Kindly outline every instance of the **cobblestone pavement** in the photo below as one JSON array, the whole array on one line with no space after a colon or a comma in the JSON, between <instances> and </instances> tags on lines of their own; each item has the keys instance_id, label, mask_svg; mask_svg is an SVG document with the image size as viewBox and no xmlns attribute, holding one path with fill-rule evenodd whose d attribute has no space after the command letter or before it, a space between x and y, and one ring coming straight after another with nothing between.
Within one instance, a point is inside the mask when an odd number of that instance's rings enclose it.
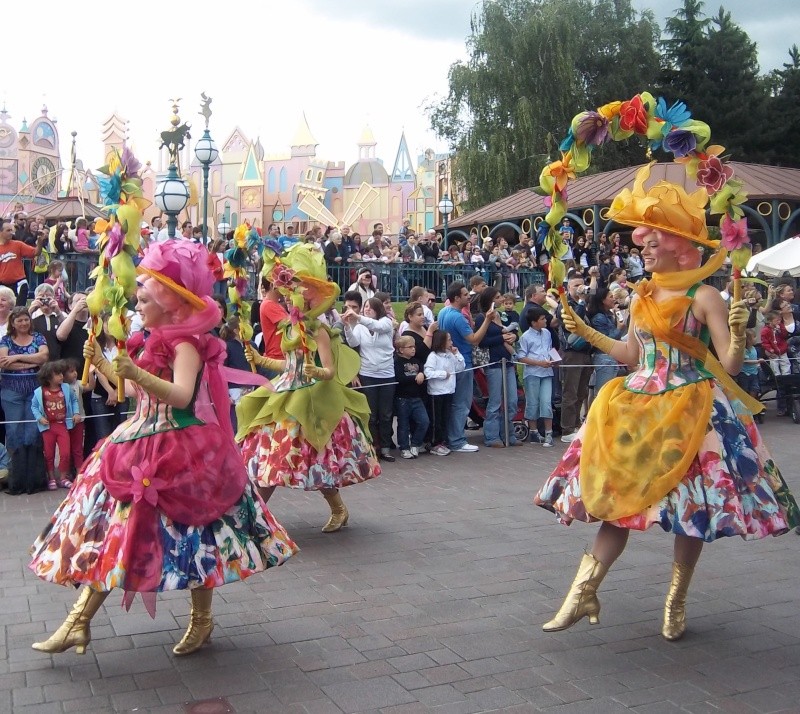
<instances>
[{"instance_id":1,"label":"cobblestone pavement","mask_svg":"<svg viewBox=\"0 0 800 714\"><path fill-rule=\"evenodd\" d=\"M30 644L58 627L76 594L36 579L27 571L26 549L57 504L58 494L44 493L29 497L0 495L0 712L274 712L320 714L331 712L381 712L392 714L488 712L615 713L800 712L800 538L793 533L752 543L730 538L707 546L688 596L689 631L682 641L669 644L659 636L662 607L670 572L672 539L659 530L632 534L628 548L601 588L601 624L591 627L586 620L564 633L544 634L540 626L557 608L596 525L559 526L550 514L531 505L533 494L566 446L548 450L537 446L390 463L379 480L343 490L351 515L350 526L338 534L320 534L327 510L321 495L278 490L271 508L303 549L287 565L217 591L214 602L216 625L212 643L191 658L174 658L170 650L187 625L188 597L180 593L160 597L156 619L151 620L138 600L129 614L120 609L120 595L112 595L93 622L93 641L85 657L70 652L52 657L31 650ZM790 485L800 494L798 426L770 415L763 432Z\"/></svg>"}]
</instances>

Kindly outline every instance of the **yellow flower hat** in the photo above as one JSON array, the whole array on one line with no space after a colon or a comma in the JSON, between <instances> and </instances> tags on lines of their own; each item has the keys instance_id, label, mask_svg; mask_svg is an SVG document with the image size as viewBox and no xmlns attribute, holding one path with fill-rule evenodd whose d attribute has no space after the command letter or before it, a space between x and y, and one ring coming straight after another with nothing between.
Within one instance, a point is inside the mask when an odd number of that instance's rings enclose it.
<instances>
[{"instance_id":1,"label":"yellow flower hat","mask_svg":"<svg viewBox=\"0 0 800 714\"><path fill-rule=\"evenodd\" d=\"M708 238L705 210L708 200L708 192L702 187L689 195L682 186L662 180L653 185L649 190L645 190L645 183L650 176L651 168L654 161L638 170L632 189L625 188L613 201L608 213L609 217L622 224L636 227L643 226L678 235L701 245L715 249L719 247L719 241Z\"/></svg>"}]
</instances>

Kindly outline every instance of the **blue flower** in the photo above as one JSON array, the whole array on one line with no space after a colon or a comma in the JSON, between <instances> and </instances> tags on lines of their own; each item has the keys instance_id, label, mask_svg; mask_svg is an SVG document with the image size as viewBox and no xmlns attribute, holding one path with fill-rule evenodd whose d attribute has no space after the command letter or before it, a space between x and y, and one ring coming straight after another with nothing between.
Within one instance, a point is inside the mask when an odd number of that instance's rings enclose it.
<instances>
[{"instance_id":1,"label":"blue flower","mask_svg":"<svg viewBox=\"0 0 800 714\"><path fill-rule=\"evenodd\" d=\"M537 235L536 240L539 245L543 245L544 241L548 234L550 229L549 225L546 221L542 220L539 224L537 228Z\"/></svg>"},{"instance_id":2,"label":"blue flower","mask_svg":"<svg viewBox=\"0 0 800 714\"><path fill-rule=\"evenodd\" d=\"M662 134L666 136L674 128L678 128L684 125L691 120L691 113L684 102L678 101L674 103L671 107L667 108L665 98L661 97L657 100L657 105L654 114L656 118L661 119L664 123L662 127Z\"/></svg>"},{"instance_id":3,"label":"blue flower","mask_svg":"<svg viewBox=\"0 0 800 714\"><path fill-rule=\"evenodd\" d=\"M560 145L559 148L562 152L566 152L570 150L573 145L575 141L575 137L573 133L572 128L570 128L567 135Z\"/></svg>"},{"instance_id":4,"label":"blue flower","mask_svg":"<svg viewBox=\"0 0 800 714\"><path fill-rule=\"evenodd\" d=\"M663 146L664 150L673 153L676 158L684 157L696 148L697 142L695 135L690 131L679 129L674 129L667 134L663 140Z\"/></svg>"},{"instance_id":5,"label":"blue flower","mask_svg":"<svg viewBox=\"0 0 800 714\"><path fill-rule=\"evenodd\" d=\"M264 247L272 251L276 256L280 256L282 249L280 243L274 239L269 239L264 242Z\"/></svg>"},{"instance_id":6,"label":"blue flower","mask_svg":"<svg viewBox=\"0 0 800 714\"><path fill-rule=\"evenodd\" d=\"M104 206L114 206L119 204L122 182L120 172L116 172L107 178L103 176L97 176L101 196Z\"/></svg>"}]
</instances>

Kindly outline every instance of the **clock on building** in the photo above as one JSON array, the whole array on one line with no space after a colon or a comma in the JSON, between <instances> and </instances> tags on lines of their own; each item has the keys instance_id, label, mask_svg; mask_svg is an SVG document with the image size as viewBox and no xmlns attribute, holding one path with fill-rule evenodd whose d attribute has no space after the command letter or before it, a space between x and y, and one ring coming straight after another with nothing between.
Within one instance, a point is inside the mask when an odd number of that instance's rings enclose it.
<instances>
[{"instance_id":1,"label":"clock on building","mask_svg":"<svg viewBox=\"0 0 800 714\"><path fill-rule=\"evenodd\" d=\"M31 171L32 182L39 194L44 195L48 195L53 192L56 185L56 170L52 160L46 157L39 157L34 161Z\"/></svg>"},{"instance_id":2,"label":"clock on building","mask_svg":"<svg viewBox=\"0 0 800 714\"><path fill-rule=\"evenodd\" d=\"M9 127L4 126L0 126L0 148L7 148L11 147L14 143L16 139L15 131Z\"/></svg>"}]
</instances>

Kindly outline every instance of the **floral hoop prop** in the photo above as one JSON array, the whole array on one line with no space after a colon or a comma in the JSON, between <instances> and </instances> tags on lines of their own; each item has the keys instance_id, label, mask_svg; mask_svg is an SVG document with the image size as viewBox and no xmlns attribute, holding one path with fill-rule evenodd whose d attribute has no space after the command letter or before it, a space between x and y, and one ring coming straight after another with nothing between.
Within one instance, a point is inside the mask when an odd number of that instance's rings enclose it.
<instances>
[{"instance_id":1,"label":"floral hoop prop","mask_svg":"<svg viewBox=\"0 0 800 714\"><path fill-rule=\"evenodd\" d=\"M239 225L234 232L234 246L224 253L224 276L229 282L228 295L232 316L239 317L239 333L242 344L246 344L253 338L253 327L250 319L251 313L251 304L246 300L249 284L249 276L248 267L252 262L252 256L257 255L262 245L261 236L256 228L246 222ZM255 365L251 364L252 372L256 371Z\"/></svg>"},{"instance_id":2,"label":"floral hoop prop","mask_svg":"<svg viewBox=\"0 0 800 714\"><path fill-rule=\"evenodd\" d=\"M313 245L300 243L293 245L284 253L277 241L267 239L262 257L264 263L262 273L285 298L289 309L289 319L283 326L281 349L285 352L300 349L308 362L312 360L317 347L312 335L318 325L317 318L331 308L339 294L339 285L328 280L323 254Z\"/></svg>"},{"instance_id":3,"label":"floral hoop prop","mask_svg":"<svg viewBox=\"0 0 800 714\"><path fill-rule=\"evenodd\" d=\"M128 302L135 294L137 285L134 261L140 250L142 213L151 203L143 197L142 180L139 174L141 164L128 147L124 146L121 154L114 148L107 164L98 170L102 175L98 180L103 206L102 210L109 214L108 220L98 220L99 244L99 263L89 276L95 279L95 285L86 300L91 319L88 341L93 342L98 330L99 317L103 311L110 311L108 330L117 342L117 349L123 350L130 331L130 321L128 317ZM124 381L120 377L117 383L118 401L124 401ZM89 360L84 365L82 380L86 385L89 375Z\"/></svg>"},{"instance_id":4,"label":"floral hoop prop","mask_svg":"<svg viewBox=\"0 0 800 714\"><path fill-rule=\"evenodd\" d=\"M745 267L752 253L742 206L747 199L743 183L735 178L721 145L710 145L711 131L707 123L693 119L685 103L678 101L669 106L663 96L656 99L650 92L642 92L629 100L610 102L593 111L584 111L574 117L567 135L560 145L561 159L546 165L540 174L540 186L547 195L548 213L538 227L537 240L550 252L550 281L558 287L562 302L566 302L564 290L565 267L561 259L567 253L567 246L556 229L567 212L567 185L589 167L593 149L609 141L623 141L635 135L646 140L648 159L652 150L660 148L673 154L675 163L683 164L687 175L696 181L698 191L688 196L680 189L695 216L702 215L702 225L693 237L684 233L684 237L711 248L719 248L720 242L707 237L704 217L706 205L710 205L710 214L721 214L720 230L722 250L729 250L734 270L734 302L740 299L741 270ZM612 218L622 213L627 205L637 201L641 211L651 199L644 192L643 182L638 176L633 191L626 190L613 202L609 213Z\"/></svg>"}]
</instances>

